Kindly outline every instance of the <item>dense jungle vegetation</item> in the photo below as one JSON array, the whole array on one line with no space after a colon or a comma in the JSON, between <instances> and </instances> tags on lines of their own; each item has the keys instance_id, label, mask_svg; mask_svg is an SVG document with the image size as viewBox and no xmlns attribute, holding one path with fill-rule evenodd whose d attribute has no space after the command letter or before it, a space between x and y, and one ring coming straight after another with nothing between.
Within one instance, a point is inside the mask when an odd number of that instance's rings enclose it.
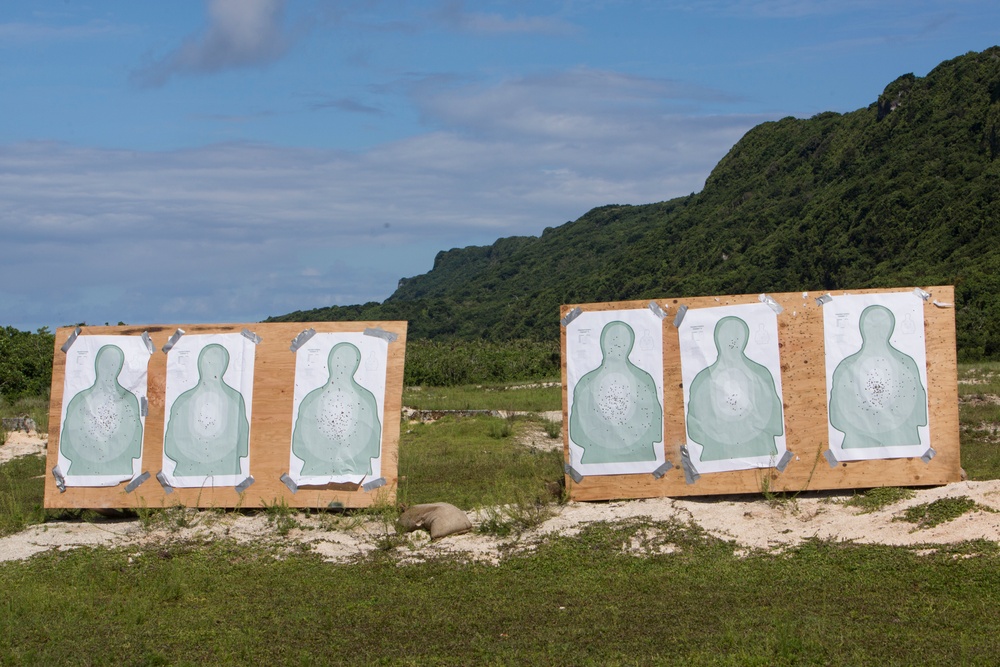
<instances>
[{"instance_id":1,"label":"dense jungle vegetation","mask_svg":"<svg viewBox=\"0 0 1000 667\"><path fill-rule=\"evenodd\" d=\"M636 206L610 205L594 209L576 221L545 230L540 237L504 237L491 245L439 252L431 272L401 281L397 291L383 303L321 308L271 318L275 321L314 321L360 319L407 319L411 339L557 341L559 304L705 295L955 284L958 348L962 360L1000 359L1000 133L1000 46L945 61L924 77L900 76L869 107L849 113L821 113L809 119L787 118L752 128L713 170L702 192L665 202Z\"/></svg>"}]
</instances>

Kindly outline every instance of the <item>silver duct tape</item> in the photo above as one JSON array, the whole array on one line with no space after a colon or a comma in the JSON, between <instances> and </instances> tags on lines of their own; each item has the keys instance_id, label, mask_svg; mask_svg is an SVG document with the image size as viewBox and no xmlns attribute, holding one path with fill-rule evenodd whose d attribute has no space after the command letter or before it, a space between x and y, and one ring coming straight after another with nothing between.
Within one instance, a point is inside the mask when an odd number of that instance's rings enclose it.
<instances>
[{"instance_id":1,"label":"silver duct tape","mask_svg":"<svg viewBox=\"0 0 1000 667\"><path fill-rule=\"evenodd\" d=\"M328 503L328 508L333 509L345 509L345 505L340 501L335 500Z\"/></svg>"},{"instance_id":2,"label":"silver duct tape","mask_svg":"<svg viewBox=\"0 0 1000 667\"><path fill-rule=\"evenodd\" d=\"M66 342L60 348L62 352L66 353L70 348L76 340L81 333L82 329L80 327L76 327L74 331L70 335Z\"/></svg>"},{"instance_id":3,"label":"silver duct tape","mask_svg":"<svg viewBox=\"0 0 1000 667\"><path fill-rule=\"evenodd\" d=\"M378 478L367 482L362 485L362 491L369 492L382 487L388 483L383 476Z\"/></svg>"},{"instance_id":4,"label":"silver duct tape","mask_svg":"<svg viewBox=\"0 0 1000 667\"><path fill-rule=\"evenodd\" d=\"M310 328L299 333L293 340L290 347L291 352L295 352L313 337L316 333L315 329Z\"/></svg>"},{"instance_id":5,"label":"silver duct tape","mask_svg":"<svg viewBox=\"0 0 1000 667\"><path fill-rule=\"evenodd\" d=\"M140 400L140 413L142 417L148 416L148 400L146 396L142 396Z\"/></svg>"},{"instance_id":6,"label":"silver duct tape","mask_svg":"<svg viewBox=\"0 0 1000 667\"><path fill-rule=\"evenodd\" d=\"M155 353L156 349L151 339L148 332L143 332L141 338L147 349L151 355Z\"/></svg>"},{"instance_id":7,"label":"silver duct tape","mask_svg":"<svg viewBox=\"0 0 1000 667\"><path fill-rule=\"evenodd\" d=\"M363 335L377 337L386 340L388 344L397 341L398 335L395 333L386 331L380 328L366 328L363 333Z\"/></svg>"},{"instance_id":8,"label":"silver duct tape","mask_svg":"<svg viewBox=\"0 0 1000 667\"><path fill-rule=\"evenodd\" d=\"M293 494L297 492L298 487L294 480L290 477L288 473L283 473L279 479Z\"/></svg>"},{"instance_id":9,"label":"silver duct tape","mask_svg":"<svg viewBox=\"0 0 1000 667\"><path fill-rule=\"evenodd\" d=\"M793 460L794 456L791 451L786 450L782 457L778 462L775 467L779 472L784 472L788 464Z\"/></svg>"},{"instance_id":10,"label":"silver duct tape","mask_svg":"<svg viewBox=\"0 0 1000 667\"><path fill-rule=\"evenodd\" d=\"M823 454L831 468L836 468L839 463L834 454L832 450L828 449L823 452Z\"/></svg>"},{"instance_id":11,"label":"silver duct tape","mask_svg":"<svg viewBox=\"0 0 1000 667\"><path fill-rule=\"evenodd\" d=\"M927 451L921 456L921 460L926 464L930 463L936 454L936 450L930 447L929 447Z\"/></svg>"},{"instance_id":12,"label":"silver duct tape","mask_svg":"<svg viewBox=\"0 0 1000 667\"><path fill-rule=\"evenodd\" d=\"M583 311L580 307L575 307L565 316L559 321L563 327L567 327L571 322L581 315Z\"/></svg>"},{"instance_id":13,"label":"silver duct tape","mask_svg":"<svg viewBox=\"0 0 1000 667\"><path fill-rule=\"evenodd\" d=\"M939 308L953 308L955 304L944 302L940 302L934 299L933 304L933 305Z\"/></svg>"},{"instance_id":14,"label":"silver duct tape","mask_svg":"<svg viewBox=\"0 0 1000 667\"><path fill-rule=\"evenodd\" d=\"M661 320L665 319L667 315L666 311L658 304L654 301L650 301L647 307Z\"/></svg>"},{"instance_id":15,"label":"silver duct tape","mask_svg":"<svg viewBox=\"0 0 1000 667\"><path fill-rule=\"evenodd\" d=\"M157 480L161 485L165 492L165 493L169 494L173 492L173 488L162 471L158 471L155 476Z\"/></svg>"},{"instance_id":16,"label":"silver duct tape","mask_svg":"<svg viewBox=\"0 0 1000 667\"><path fill-rule=\"evenodd\" d=\"M681 458L682 468L684 472L686 484L691 485L696 483L701 476L695 468L691 460L690 452L687 446L681 446Z\"/></svg>"},{"instance_id":17,"label":"silver duct tape","mask_svg":"<svg viewBox=\"0 0 1000 667\"><path fill-rule=\"evenodd\" d=\"M656 479L660 479L670 470L674 467L670 461L666 461L652 472L652 476Z\"/></svg>"},{"instance_id":18,"label":"silver duct tape","mask_svg":"<svg viewBox=\"0 0 1000 667\"><path fill-rule=\"evenodd\" d=\"M250 475L237 485L235 487L236 493L242 493L246 491L255 481L254 476Z\"/></svg>"},{"instance_id":19,"label":"silver duct tape","mask_svg":"<svg viewBox=\"0 0 1000 667\"><path fill-rule=\"evenodd\" d=\"M767 305L777 314L783 313L784 308L777 301L770 296L766 294L760 294L758 298L760 302L761 302Z\"/></svg>"},{"instance_id":20,"label":"silver duct tape","mask_svg":"<svg viewBox=\"0 0 1000 667\"><path fill-rule=\"evenodd\" d=\"M256 345L258 345L262 342L262 338L260 336L246 328L241 331L241 335L246 338L252 342Z\"/></svg>"},{"instance_id":21,"label":"silver duct tape","mask_svg":"<svg viewBox=\"0 0 1000 667\"><path fill-rule=\"evenodd\" d=\"M178 328L171 336L161 349L163 353L168 353L176 344L185 333L183 329Z\"/></svg>"},{"instance_id":22,"label":"silver duct tape","mask_svg":"<svg viewBox=\"0 0 1000 667\"><path fill-rule=\"evenodd\" d=\"M832 301L832 295L826 294L816 298L815 300L818 306L822 306Z\"/></svg>"},{"instance_id":23,"label":"silver duct tape","mask_svg":"<svg viewBox=\"0 0 1000 667\"><path fill-rule=\"evenodd\" d=\"M925 301L929 301L931 294L925 291L918 287L919 288L914 288L913 293L920 298Z\"/></svg>"},{"instance_id":24,"label":"silver duct tape","mask_svg":"<svg viewBox=\"0 0 1000 667\"><path fill-rule=\"evenodd\" d=\"M679 328L689 308L687 305L682 305L678 308L678 312L674 320L673 325L675 328Z\"/></svg>"},{"instance_id":25,"label":"silver duct tape","mask_svg":"<svg viewBox=\"0 0 1000 667\"><path fill-rule=\"evenodd\" d=\"M65 478L58 464L52 468L52 474L55 480L55 483L61 494L66 492Z\"/></svg>"},{"instance_id":26,"label":"silver duct tape","mask_svg":"<svg viewBox=\"0 0 1000 667\"><path fill-rule=\"evenodd\" d=\"M133 491L150 478L150 474L147 470L132 480L126 485L125 490L126 493L130 493Z\"/></svg>"},{"instance_id":27,"label":"silver duct tape","mask_svg":"<svg viewBox=\"0 0 1000 667\"><path fill-rule=\"evenodd\" d=\"M569 463L564 464L564 469L565 473L571 477L575 483L580 483L583 481L584 476L573 468Z\"/></svg>"}]
</instances>

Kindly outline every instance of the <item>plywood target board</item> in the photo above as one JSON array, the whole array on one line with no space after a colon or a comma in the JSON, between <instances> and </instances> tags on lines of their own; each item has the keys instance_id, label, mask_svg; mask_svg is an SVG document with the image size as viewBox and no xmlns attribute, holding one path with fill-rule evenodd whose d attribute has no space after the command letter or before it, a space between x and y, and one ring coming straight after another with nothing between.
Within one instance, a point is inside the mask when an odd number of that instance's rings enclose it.
<instances>
[{"instance_id":1,"label":"plywood target board","mask_svg":"<svg viewBox=\"0 0 1000 667\"><path fill-rule=\"evenodd\" d=\"M561 310L562 375L566 482L573 500L590 500L944 484L961 479L959 436L954 290L951 286L822 293L801 292L564 305Z\"/></svg>"},{"instance_id":2,"label":"plywood target board","mask_svg":"<svg viewBox=\"0 0 1000 667\"><path fill-rule=\"evenodd\" d=\"M50 508L106 508L183 506L196 507L261 507L283 502L294 507L360 507L395 499L402 389L407 322L349 322L174 325L60 328L56 333L44 502Z\"/></svg>"}]
</instances>

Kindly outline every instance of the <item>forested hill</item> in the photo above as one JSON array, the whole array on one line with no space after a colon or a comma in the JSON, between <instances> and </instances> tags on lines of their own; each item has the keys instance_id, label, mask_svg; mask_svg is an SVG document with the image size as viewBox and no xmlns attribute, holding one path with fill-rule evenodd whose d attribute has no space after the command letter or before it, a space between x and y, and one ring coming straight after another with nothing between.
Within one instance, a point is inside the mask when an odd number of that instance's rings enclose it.
<instances>
[{"instance_id":1,"label":"forested hill","mask_svg":"<svg viewBox=\"0 0 1000 667\"><path fill-rule=\"evenodd\" d=\"M900 76L869 107L845 114L823 113L807 120L788 118L752 128L714 169L701 193L661 203L637 206L605 206L536 237L506 237L487 247L472 247L440 252L430 273L400 281L399 289L385 302L296 312L274 320L407 319L414 338L557 338L560 303L569 303L719 294L955 284L960 354L965 359L1000 356L1000 46L944 62L924 77Z\"/></svg>"}]
</instances>

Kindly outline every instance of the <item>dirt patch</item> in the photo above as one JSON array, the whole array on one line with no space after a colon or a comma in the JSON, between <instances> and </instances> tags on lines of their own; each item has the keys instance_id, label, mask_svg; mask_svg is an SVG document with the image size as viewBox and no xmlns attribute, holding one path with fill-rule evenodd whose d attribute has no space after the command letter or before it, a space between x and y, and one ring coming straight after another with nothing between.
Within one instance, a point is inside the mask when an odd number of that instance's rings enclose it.
<instances>
[{"instance_id":1,"label":"dirt patch","mask_svg":"<svg viewBox=\"0 0 1000 667\"><path fill-rule=\"evenodd\" d=\"M7 433L6 441L0 446L0 464L21 456L34 455L44 455L48 442L46 434L29 433L22 431L13 431Z\"/></svg>"}]
</instances>

